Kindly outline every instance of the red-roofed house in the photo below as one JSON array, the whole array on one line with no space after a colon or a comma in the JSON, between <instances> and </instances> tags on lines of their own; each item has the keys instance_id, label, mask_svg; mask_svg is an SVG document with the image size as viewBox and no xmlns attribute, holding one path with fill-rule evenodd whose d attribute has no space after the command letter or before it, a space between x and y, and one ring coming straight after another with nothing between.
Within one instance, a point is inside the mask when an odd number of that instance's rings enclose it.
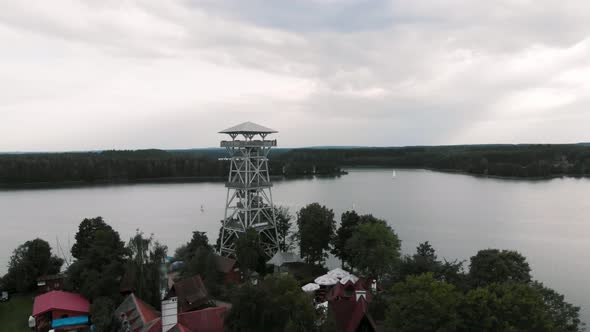
<instances>
[{"instance_id":1,"label":"red-roofed house","mask_svg":"<svg viewBox=\"0 0 590 332\"><path fill-rule=\"evenodd\" d=\"M144 302L133 294L130 294L115 311L116 316L119 317L123 325L129 328L129 331L151 331L149 332L161 331L161 322L158 330L154 327L158 322L160 318L160 313L148 304Z\"/></svg>"},{"instance_id":2,"label":"red-roofed house","mask_svg":"<svg viewBox=\"0 0 590 332\"><path fill-rule=\"evenodd\" d=\"M335 318L338 331L348 332L363 331L377 331L376 324L368 312L368 304L372 299L371 292L367 291L362 282L353 283L349 282L343 285L339 283L333 287L328 293L326 297L328 301L328 308Z\"/></svg>"},{"instance_id":3,"label":"red-roofed house","mask_svg":"<svg viewBox=\"0 0 590 332\"><path fill-rule=\"evenodd\" d=\"M34 301L32 315L35 319L37 328L42 328L46 326L51 326L51 321L58 319L65 318L88 315L90 308L90 304L88 300L79 294L54 290L36 297Z\"/></svg>"},{"instance_id":4,"label":"red-roofed house","mask_svg":"<svg viewBox=\"0 0 590 332\"><path fill-rule=\"evenodd\" d=\"M241 282L241 273L236 260L232 258L218 255L215 256L218 271L222 273L225 284L236 284Z\"/></svg>"}]
</instances>

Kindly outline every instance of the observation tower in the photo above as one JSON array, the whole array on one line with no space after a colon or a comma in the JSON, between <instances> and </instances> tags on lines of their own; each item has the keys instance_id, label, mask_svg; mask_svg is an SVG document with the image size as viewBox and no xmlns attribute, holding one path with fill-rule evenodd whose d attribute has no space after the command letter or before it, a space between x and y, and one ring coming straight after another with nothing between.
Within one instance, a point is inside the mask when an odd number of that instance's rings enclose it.
<instances>
[{"instance_id":1,"label":"observation tower","mask_svg":"<svg viewBox=\"0 0 590 332\"><path fill-rule=\"evenodd\" d=\"M276 219L271 190L272 184L269 177L268 156L271 148L277 145L276 140L266 140L269 134L278 133L276 131L251 122L246 122L219 132L223 134L228 134L231 140L221 141L221 147L226 148L230 156L230 167L227 186L227 193L224 220L223 218L218 251L223 256L235 256L235 240L244 234L249 227L256 230L260 237L261 245L268 258L272 257L278 250L278 236L276 226Z\"/></svg>"}]
</instances>

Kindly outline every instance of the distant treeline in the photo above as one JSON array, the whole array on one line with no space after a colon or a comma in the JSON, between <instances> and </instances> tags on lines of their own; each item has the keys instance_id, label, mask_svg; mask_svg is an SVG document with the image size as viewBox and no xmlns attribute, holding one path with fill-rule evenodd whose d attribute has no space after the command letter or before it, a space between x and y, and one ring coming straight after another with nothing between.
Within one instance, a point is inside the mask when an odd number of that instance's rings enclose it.
<instances>
[{"instance_id":1,"label":"distant treeline","mask_svg":"<svg viewBox=\"0 0 590 332\"><path fill-rule=\"evenodd\" d=\"M438 170L464 172L469 174L524 178L539 178L563 175L581 176L590 174L590 146L583 144L539 145L525 144L521 145L474 145L452 146L427 146L387 148L327 149L329 150L303 149L292 150L288 154L288 159L302 163L311 163L332 162L342 167L349 166L368 166L414 168L424 168Z\"/></svg>"},{"instance_id":2,"label":"distant treeline","mask_svg":"<svg viewBox=\"0 0 590 332\"><path fill-rule=\"evenodd\" d=\"M340 148L278 149L271 152L270 167L271 175L299 176L312 174L333 175L341 173L341 167L367 166L409 168L425 168L439 170L464 172L469 174L525 178L539 178L563 175L581 176L590 174L590 146L578 144L563 145L480 145L384 148ZM129 182L145 180L184 178L222 178L228 174L229 162L218 159L228 156L223 149L198 149L169 151L157 150L115 151L68 153L0 154L0 184L51 183L76 182L86 183L99 182Z\"/></svg>"},{"instance_id":3,"label":"distant treeline","mask_svg":"<svg viewBox=\"0 0 590 332\"><path fill-rule=\"evenodd\" d=\"M0 184L11 185L43 183L65 183L128 182L168 179L215 178L223 179L227 176L229 169L229 161L218 159L228 157L224 149L204 149L202 150L181 150L175 151L153 150L119 151L62 153L8 154L0 154ZM323 162L317 166L309 164L302 164L297 162L287 163L280 156L285 154L286 150L279 150L274 153L269 166L271 175L295 176L315 173L320 174L332 174L339 173L339 169L332 164L327 167Z\"/></svg>"}]
</instances>

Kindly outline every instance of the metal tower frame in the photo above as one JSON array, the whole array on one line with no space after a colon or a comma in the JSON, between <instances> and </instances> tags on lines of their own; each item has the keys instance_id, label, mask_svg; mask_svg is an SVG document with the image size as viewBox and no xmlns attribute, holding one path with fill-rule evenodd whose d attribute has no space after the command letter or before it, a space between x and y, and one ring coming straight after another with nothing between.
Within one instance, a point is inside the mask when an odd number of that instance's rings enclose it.
<instances>
[{"instance_id":1,"label":"metal tower frame","mask_svg":"<svg viewBox=\"0 0 590 332\"><path fill-rule=\"evenodd\" d=\"M277 146L277 140L266 140L266 136L277 131L249 122L242 124L219 132L230 135L232 141L222 141L220 146L227 149L230 156L230 169L226 185L227 189L225 212L221 230L219 245L219 254L227 256L235 256L235 240L245 233L248 228L252 228L258 232L263 250L270 259L279 249L278 233L276 226L276 219L271 190L272 184L270 180L268 162L268 155L271 148Z\"/></svg>"}]
</instances>

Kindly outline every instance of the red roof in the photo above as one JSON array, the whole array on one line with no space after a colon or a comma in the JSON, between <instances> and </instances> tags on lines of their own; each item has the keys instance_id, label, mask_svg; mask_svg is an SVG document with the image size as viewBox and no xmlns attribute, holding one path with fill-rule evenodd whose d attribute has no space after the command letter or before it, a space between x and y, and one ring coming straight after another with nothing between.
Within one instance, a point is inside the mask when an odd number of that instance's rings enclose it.
<instances>
[{"instance_id":1,"label":"red roof","mask_svg":"<svg viewBox=\"0 0 590 332\"><path fill-rule=\"evenodd\" d=\"M144 302L133 294L131 294L136 305L136 308L143 319L144 324L150 322L155 319L159 318L160 316L159 312L157 311L152 307L146 303Z\"/></svg>"},{"instance_id":2,"label":"red roof","mask_svg":"<svg viewBox=\"0 0 590 332\"><path fill-rule=\"evenodd\" d=\"M224 319L226 308L224 307L212 307L206 309L178 314L178 323L193 332L224 332Z\"/></svg>"},{"instance_id":3,"label":"red roof","mask_svg":"<svg viewBox=\"0 0 590 332\"><path fill-rule=\"evenodd\" d=\"M37 296L34 301L32 316L37 316L44 313L55 310L59 310L70 311L85 314L89 314L90 305L89 301L79 294L60 291L50 291L50 292Z\"/></svg>"},{"instance_id":4,"label":"red roof","mask_svg":"<svg viewBox=\"0 0 590 332\"><path fill-rule=\"evenodd\" d=\"M340 300L329 302L329 308L333 313L337 323L338 330L345 332L355 332L363 320L366 319L366 323L375 331L376 327L375 323L368 313L368 303L362 298L357 301Z\"/></svg>"}]
</instances>

